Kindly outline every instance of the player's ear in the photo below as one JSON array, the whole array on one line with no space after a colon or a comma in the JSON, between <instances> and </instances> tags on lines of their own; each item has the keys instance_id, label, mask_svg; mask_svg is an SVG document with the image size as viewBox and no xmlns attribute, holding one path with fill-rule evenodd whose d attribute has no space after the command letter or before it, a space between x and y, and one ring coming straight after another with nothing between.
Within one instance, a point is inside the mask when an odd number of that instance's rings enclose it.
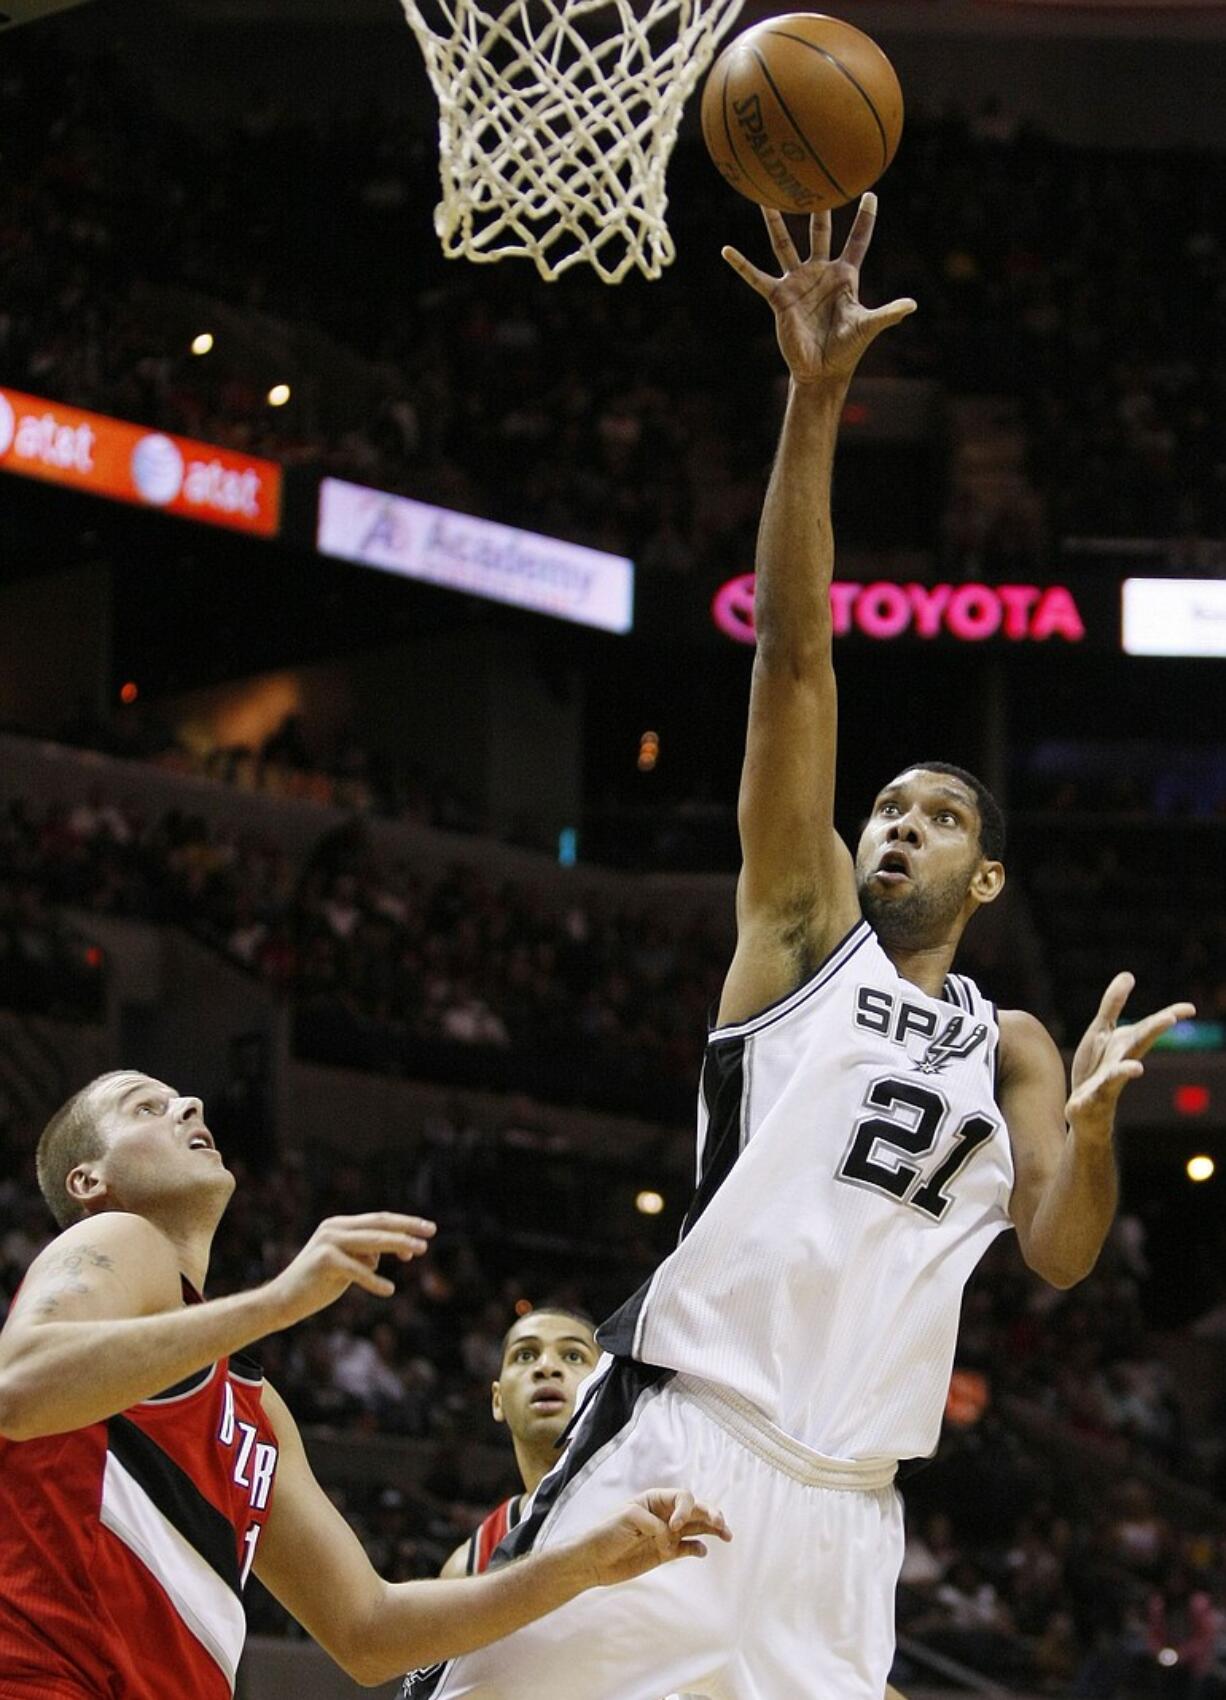
<instances>
[{"instance_id":1,"label":"player's ear","mask_svg":"<svg viewBox=\"0 0 1226 1700\"><path fill-rule=\"evenodd\" d=\"M65 1178L65 1190L69 1198L84 1211L92 1213L105 1201L107 1194L107 1183L93 1163L82 1163L71 1169Z\"/></svg>"},{"instance_id":2,"label":"player's ear","mask_svg":"<svg viewBox=\"0 0 1226 1700\"><path fill-rule=\"evenodd\" d=\"M494 1421L501 1424L506 1421L502 1401L500 1383L496 1381L492 1384L491 1393L491 1408Z\"/></svg>"},{"instance_id":3,"label":"player's ear","mask_svg":"<svg viewBox=\"0 0 1226 1700\"><path fill-rule=\"evenodd\" d=\"M979 864L971 881L971 892L979 905L995 901L1003 889L1005 882L1005 871L1002 863L996 860L982 859Z\"/></svg>"}]
</instances>

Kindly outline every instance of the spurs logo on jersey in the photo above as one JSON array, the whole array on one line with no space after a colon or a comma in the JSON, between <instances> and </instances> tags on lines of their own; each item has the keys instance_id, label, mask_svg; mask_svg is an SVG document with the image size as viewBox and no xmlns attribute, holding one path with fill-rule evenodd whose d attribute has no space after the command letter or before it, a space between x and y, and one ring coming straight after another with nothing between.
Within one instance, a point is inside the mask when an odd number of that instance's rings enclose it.
<instances>
[{"instance_id":1,"label":"spurs logo on jersey","mask_svg":"<svg viewBox=\"0 0 1226 1700\"><path fill-rule=\"evenodd\" d=\"M963 1284L993 1238L1006 1227L1014 1172L1007 1134L994 1094L999 1030L994 1009L965 976L950 975L936 998L901 977L866 922L860 923L801 987L751 1021L715 1030L707 1043L700 1098L698 1188L679 1244L648 1284L599 1331L605 1349L713 1381L739 1392L788 1433L825 1456L866 1459L927 1455L936 1444L952 1364Z\"/></svg>"},{"instance_id":2,"label":"spurs logo on jersey","mask_svg":"<svg viewBox=\"0 0 1226 1700\"><path fill-rule=\"evenodd\" d=\"M978 1023L964 1032L964 1017L954 1015L937 1039L929 1043L924 1055L914 1066L920 1073L933 1074L942 1072L950 1061L967 1057L988 1039L988 1029L985 1023Z\"/></svg>"}]
</instances>

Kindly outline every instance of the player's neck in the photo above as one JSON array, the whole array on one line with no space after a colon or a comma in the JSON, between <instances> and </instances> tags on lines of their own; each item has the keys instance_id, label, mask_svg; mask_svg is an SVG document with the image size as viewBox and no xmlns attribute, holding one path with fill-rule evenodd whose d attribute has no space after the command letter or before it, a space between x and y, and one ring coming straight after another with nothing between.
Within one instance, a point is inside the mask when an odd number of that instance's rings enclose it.
<instances>
[{"instance_id":1,"label":"player's neck","mask_svg":"<svg viewBox=\"0 0 1226 1700\"><path fill-rule=\"evenodd\" d=\"M173 1247L179 1270L197 1293L203 1294L208 1270L216 1224L197 1220L184 1220L147 1214L146 1218L160 1231Z\"/></svg>"},{"instance_id":2,"label":"player's neck","mask_svg":"<svg viewBox=\"0 0 1226 1700\"><path fill-rule=\"evenodd\" d=\"M883 949L901 976L932 997L940 998L955 954L956 942L943 941L938 944L908 949L883 944Z\"/></svg>"},{"instance_id":3,"label":"player's neck","mask_svg":"<svg viewBox=\"0 0 1226 1700\"><path fill-rule=\"evenodd\" d=\"M519 1440L515 1440L514 1445L517 1463L523 1484L525 1493L529 1494L535 1491L540 1482L557 1461L558 1454L551 1445L547 1455L539 1456L522 1444Z\"/></svg>"}]
</instances>

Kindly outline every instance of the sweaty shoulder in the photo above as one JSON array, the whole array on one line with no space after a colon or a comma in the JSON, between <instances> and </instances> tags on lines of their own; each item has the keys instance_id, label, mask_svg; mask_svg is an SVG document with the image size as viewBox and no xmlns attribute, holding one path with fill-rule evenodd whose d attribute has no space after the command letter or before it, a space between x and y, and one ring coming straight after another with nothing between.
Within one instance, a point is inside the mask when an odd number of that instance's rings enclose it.
<instances>
[{"instance_id":1,"label":"sweaty shoulder","mask_svg":"<svg viewBox=\"0 0 1226 1700\"><path fill-rule=\"evenodd\" d=\"M49 1244L31 1264L13 1309L16 1319L67 1320L148 1315L178 1307L181 1302L180 1272L176 1250L164 1233L143 1218L126 1212L105 1212L72 1225Z\"/></svg>"}]
</instances>

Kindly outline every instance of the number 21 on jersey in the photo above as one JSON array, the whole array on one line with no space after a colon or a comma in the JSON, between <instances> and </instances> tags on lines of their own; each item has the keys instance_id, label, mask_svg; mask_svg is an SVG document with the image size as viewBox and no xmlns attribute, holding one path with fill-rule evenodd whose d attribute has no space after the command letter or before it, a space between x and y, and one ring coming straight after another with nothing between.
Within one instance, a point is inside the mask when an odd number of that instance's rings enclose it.
<instances>
[{"instance_id":1,"label":"number 21 on jersey","mask_svg":"<svg viewBox=\"0 0 1226 1700\"><path fill-rule=\"evenodd\" d=\"M947 1189L976 1152L997 1131L998 1123L980 1114L969 1114L954 1131L955 1144L946 1157L928 1172L914 1160L928 1157L937 1145L951 1111L942 1093L932 1087L913 1080L886 1077L873 1083L864 1100L871 1111L858 1121L836 1177L847 1183L876 1190L939 1221L954 1201Z\"/></svg>"}]
</instances>

